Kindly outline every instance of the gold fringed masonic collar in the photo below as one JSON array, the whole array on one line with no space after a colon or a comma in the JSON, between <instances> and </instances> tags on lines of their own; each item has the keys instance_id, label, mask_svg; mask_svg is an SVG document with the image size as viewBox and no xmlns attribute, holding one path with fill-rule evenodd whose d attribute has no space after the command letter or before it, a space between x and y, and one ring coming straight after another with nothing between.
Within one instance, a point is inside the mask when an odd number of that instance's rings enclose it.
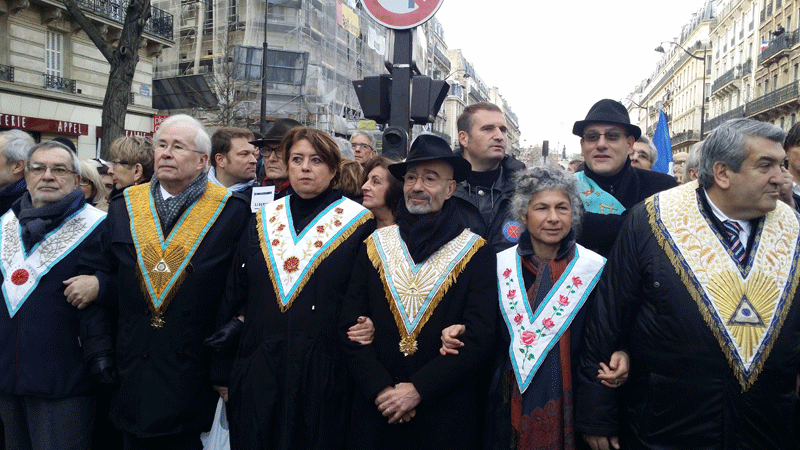
<instances>
[{"instance_id":1,"label":"gold fringed masonic collar","mask_svg":"<svg viewBox=\"0 0 800 450\"><path fill-rule=\"evenodd\" d=\"M717 339L744 392L755 382L778 336L794 297L798 282L797 265L800 225L798 217L790 207L778 201L777 208L766 215L757 229L753 246L748 258L742 264L735 259L725 242L725 238L716 231L700 208L696 181L649 197L645 202L650 218L652 231L698 307L705 321Z\"/></svg>"},{"instance_id":2,"label":"gold fringed masonic collar","mask_svg":"<svg viewBox=\"0 0 800 450\"><path fill-rule=\"evenodd\" d=\"M208 182L205 193L185 211L174 226L166 240L164 238L155 205L150 193L150 183L129 187L124 193L130 221L130 227L137 255L140 279L152 313L152 327L161 328L164 324L164 314L170 302L180 287L186 275L186 269L199 245L220 214L231 194L223 187Z\"/></svg>"}]
</instances>

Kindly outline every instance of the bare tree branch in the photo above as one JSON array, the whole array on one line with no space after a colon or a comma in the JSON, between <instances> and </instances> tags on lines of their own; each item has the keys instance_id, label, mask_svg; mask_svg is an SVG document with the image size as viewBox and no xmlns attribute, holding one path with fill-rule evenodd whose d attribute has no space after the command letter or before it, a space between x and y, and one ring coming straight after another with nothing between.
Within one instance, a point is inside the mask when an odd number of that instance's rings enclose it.
<instances>
[{"instance_id":1,"label":"bare tree branch","mask_svg":"<svg viewBox=\"0 0 800 450\"><path fill-rule=\"evenodd\" d=\"M109 45L91 21L85 15L78 4L75 0L62 0L68 11L92 41L108 62L111 63L114 49Z\"/></svg>"}]
</instances>

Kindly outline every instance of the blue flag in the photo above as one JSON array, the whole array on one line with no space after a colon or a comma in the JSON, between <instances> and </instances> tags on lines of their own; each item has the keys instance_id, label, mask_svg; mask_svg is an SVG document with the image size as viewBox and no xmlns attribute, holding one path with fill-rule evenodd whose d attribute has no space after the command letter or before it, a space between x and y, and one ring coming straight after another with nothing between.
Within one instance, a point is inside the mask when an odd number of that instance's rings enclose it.
<instances>
[{"instance_id":1,"label":"blue flag","mask_svg":"<svg viewBox=\"0 0 800 450\"><path fill-rule=\"evenodd\" d=\"M654 171L673 175L673 162L671 142L667 121L665 113L661 110L659 114L659 120L652 140L658 152L658 158L656 164L651 168Z\"/></svg>"}]
</instances>

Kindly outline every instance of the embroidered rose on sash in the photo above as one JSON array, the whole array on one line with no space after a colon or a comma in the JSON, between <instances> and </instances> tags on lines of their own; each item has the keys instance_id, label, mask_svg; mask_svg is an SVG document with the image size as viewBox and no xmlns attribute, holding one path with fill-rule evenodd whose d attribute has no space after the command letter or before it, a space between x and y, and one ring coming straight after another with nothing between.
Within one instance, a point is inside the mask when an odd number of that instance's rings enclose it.
<instances>
[{"instance_id":1,"label":"embroidered rose on sash","mask_svg":"<svg viewBox=\"0 0 800 450\"><path fill-rule=\"evenodd\" d=\"M533 344L536 338L536 334L534 332L526 330L522 332L520 340L521 340L522 344L529 346Z\"/></svg>"}]
</instances>

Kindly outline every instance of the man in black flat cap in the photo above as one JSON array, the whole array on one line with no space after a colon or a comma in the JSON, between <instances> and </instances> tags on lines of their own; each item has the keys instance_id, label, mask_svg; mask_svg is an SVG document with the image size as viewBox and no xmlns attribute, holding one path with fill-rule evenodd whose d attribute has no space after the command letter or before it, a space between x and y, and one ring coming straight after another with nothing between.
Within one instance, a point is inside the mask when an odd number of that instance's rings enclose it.
<instances>
[{"instance_id":1,"label":"man in black flat cap","mask_svg":"<svg viewBox=\"0 0 800 450\"><path fill-rule=\"evenodd\" d=\"M585 162L585 169L575 174L579 182L579 194L583 197L586 213L583 217L582 232L577 242L607 257L621 227L626 210L654 194L677 185L675 179L667 175L632 167L629 158L635 142L641 135L640 127L631 124L627 110L620 102L608 99L603 99L594 104L584 120L575 122L572 133L581 137L581 149Z\"/></svg>"},{"instance_id":2,"label":"man in black flat cap","mask_svg":"<svg viewBox=\"0 0 800 450\"><path fill-rule=\"evenodd\" d=\"M268 186L271 185L275 186L275 200L284 197L289 193L288 169L283 159L280 143L284 135L291 129L302 124L296 120L285 118L281 118L276 120L271 127L262 138L249 142L253 145L259 148L263 167L259 167L257 174L257 180L262 185Z\"/></svg>"},{"instance_id":3,"label":"man in black flat cap","mask_svg":"<svg viewBox=\"0 0 800 450\"><path fill-rule=\"evenodd\" d=\"M403 181L405 205L398 213L397 224L379 229L365 241L356 262L341 317L340 330L341 340L356 387L348 448L393 449L407 448L434 449L448 448L471 449L478 447L477 412L481 392L478 374L491 354L494 344L497 295L494 252L484 239L466 229L466 222L451 198L458 183L470 173L470 163L453 153L445 140L432 134L423 134L413 142L407 161L388 166L392 175ZM441 330L454 323L466 324L466 330L460 338L465 344L458 355L444 357L439 354ZM361 316L370 316L377 330L371 345L361 345L346 338L348 329Z\"/></svg>"}]
</instances>

